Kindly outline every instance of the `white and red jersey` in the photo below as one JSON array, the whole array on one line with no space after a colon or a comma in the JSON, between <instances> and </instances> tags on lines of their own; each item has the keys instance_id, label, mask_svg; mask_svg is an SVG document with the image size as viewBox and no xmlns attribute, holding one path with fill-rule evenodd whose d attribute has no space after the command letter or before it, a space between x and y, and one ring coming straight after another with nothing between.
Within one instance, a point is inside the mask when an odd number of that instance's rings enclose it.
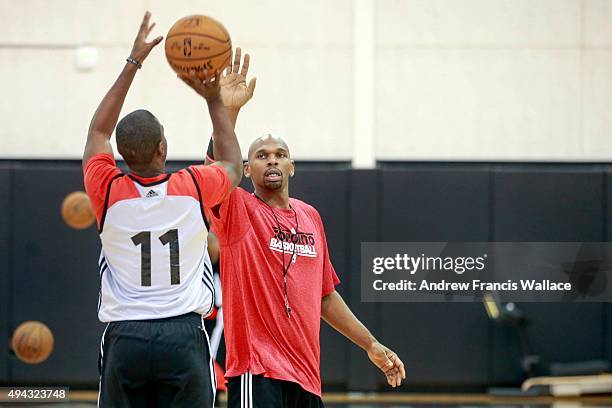
<instances>
[{"instance_id":1,"label":"white and red jersey","mask_svg":"<svg viewBox=\"0 0 612 408\"><path fill-rule=\"evenodd\" d=\"M87 162L84 172L86 189L96 213L102 246L99 264L101 284L98 314L100 321L143 320L170 317L192 312L206 315L211 312L214 301L214 291L212 269L207 250L208 226L204 212L227 199L231 187L228 175L220 166L192 166L172 174L165 174L152 178L142 178L131 174L125 175L118 169L112 156L108 154L100 154L93 157Z\"/></svg>"}]
</instances>

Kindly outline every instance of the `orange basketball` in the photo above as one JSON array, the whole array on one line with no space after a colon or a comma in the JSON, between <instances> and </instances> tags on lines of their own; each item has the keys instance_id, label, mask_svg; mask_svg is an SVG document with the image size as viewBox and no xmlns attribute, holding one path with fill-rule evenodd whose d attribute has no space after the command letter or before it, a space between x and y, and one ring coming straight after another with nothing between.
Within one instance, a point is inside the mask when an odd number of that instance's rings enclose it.
<instances>
[{"instance_id":1,"label":"orange basketball","mask_svg":"<svg viewBox=\"0 0 612 408\"><path fill-rule=\"evenodd\" d=\"M46 360L53 350L54 340L52 333L46 325L38 321L26 321L17 327L13 334L12 341L12 348L18 358L24 362L30 364L37 364Z\"/></svg>"},{"instance_id":2,"label":"orange basketball","mask_svg":"<svg viewBox=\"0 0 612 408\"><path fill-rule=\"evenodd\" d=\"M81 191L75 191L66 196L62 203L61 209L62 217L68 226L77 229L83 229L92 225L95 220L95 216L89 198L85 192Z\"/></svg>"},{"instance_id":3,"label":"orange basketball","mask_svg":"<svg viewBox=\"0 0 612 408\"><path fill-rule=\"evenodd\" d=\"M229 33L221 23L209 17L202 15L192 15L180 19L170 28L165 41L165 54L170 65L177 74L189 74L190 70L194 70L200 79L204 79L204 70L208 70L209 75L213 75L217 70L221 71L230 64L232 45Z\"/></svg>"}]
</instances>

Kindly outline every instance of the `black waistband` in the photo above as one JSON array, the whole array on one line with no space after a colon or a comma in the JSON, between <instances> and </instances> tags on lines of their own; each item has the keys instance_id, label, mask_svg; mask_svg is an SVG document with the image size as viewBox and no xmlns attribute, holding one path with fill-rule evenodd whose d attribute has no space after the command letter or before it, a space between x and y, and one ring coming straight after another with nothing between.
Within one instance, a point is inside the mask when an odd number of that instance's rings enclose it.
<instances>
[{"instance_id":1,"label":"black waistband","mask_svg":"<svg viewBox=\"0 0 612 408\"><path fill-rule=\"evenodd\" d=\"M128 320L131 322L150 322L148 323L155 322L182 322L180 321L188 322L192 322L200 324L203 316L195 312L191 312L186 314L175 316L157 319L135 320Z\"/></svg>"}]
</instances>

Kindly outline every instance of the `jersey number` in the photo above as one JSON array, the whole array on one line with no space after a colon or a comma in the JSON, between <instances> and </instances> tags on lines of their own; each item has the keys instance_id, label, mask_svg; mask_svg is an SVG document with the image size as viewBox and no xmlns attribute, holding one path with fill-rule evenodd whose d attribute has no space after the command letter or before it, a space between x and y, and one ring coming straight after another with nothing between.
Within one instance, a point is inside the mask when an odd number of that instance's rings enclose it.
<instances>
[{"instance_id":1,"label":"jersey number","mask_svg":"<svg viewBox=\"0 0 612 408\"><path fill-rule=\"evenodd\" d=\"M131 237L131 239L135 246L141 245L141 286L151 286L151 231L143 231ZM180 284L180 271L178 229L172 229L160 236L159 239L164 246L169 244L170 256L170 265L171 285L175 285Z\"/></svg>"}]
</instances>

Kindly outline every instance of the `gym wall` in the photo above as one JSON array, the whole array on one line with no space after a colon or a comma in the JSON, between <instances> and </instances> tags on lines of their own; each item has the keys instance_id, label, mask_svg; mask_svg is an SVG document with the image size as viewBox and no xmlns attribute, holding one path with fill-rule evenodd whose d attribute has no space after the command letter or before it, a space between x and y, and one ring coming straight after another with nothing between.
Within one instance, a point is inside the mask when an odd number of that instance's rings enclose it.
<instances>
[{"instance_id":1,"label":"gym wall","mask_svg":"<svg viewBox=\"0 0 612 408\"><path fill-rule=\"evenodd\" d=\"M360 242L368 241L606 241L610 239L612 165L581 164L381 163L378 170L352 170L347 163L298 163L291 194L314 205L323 216L331 257L342 283L338 288L353 310L378 337L401 355L409 370L404 390L481 390L490 385L518 385L522 379L518 338L513 330L490 322L481 303L360 303ZM95 227L80 232L64 225L59 210L64 195L82 188L81 169L78 161L4 161L0 167L0 243L0 384L68 384L74 387L96 387L99 341L104 325L97 321L98 281L97 262L100 246ZM612 362L612 308L609 303L553 304L518 304L531 322L528 330L534 353L541 355L543 363L606 359ZM322 323L322 374L324 389L371 390L384 389L383 379L361 350ZM23 320L40 320L48 324L55 336L55 350L47 362L37 365L22 364L11 352L7 342L13 329ZM173 162L170 170L188 164ZM250 189L247 179L242 184Z\"/></svg>"},{"instance_id":2,"label":"gym wall","mask_svg":"<svg viewBox=\"0 0 612 408\"><path fill-rule=\"evenodd\" d=\"M0 157L29 158L79 158L90 118L100 100L121 69L144 11L149 8L157 24L154 35L165 34L174 21L185 15L199 13L212 15L227 25L234 43L253 54L251 73L259 78L255 97L241 113L237 130L243 149L256 137L269 131L283 136L290 142L295 158L314 160L352 160L360 116L355 107L355 98L361 90L371 91L371 115L372 153L377 160L481 160L608 161L612 151L612 115L607 114L612 103L612 3L605 0L468 0L339 0L287 1L277 0L220 2L144 0L120 1L23 0L17 3L7 0L0 0L0 82L4 97L0 102ZM211 131L203 101L175 78L160 47L151 54L136 79L122 113L145 107L157 115L165 126L170 143L169 157L176 160L201 158L201 146ZM81 72L75 67L78 47L90 46L98 50L98 63L91 72ZM373 35L364 35L356 17L365 11ZM372 52L370 60L358 60L357 48ZM359 78L356 69L365 65L371 74Z\"/></svg>"}]
</instances>

